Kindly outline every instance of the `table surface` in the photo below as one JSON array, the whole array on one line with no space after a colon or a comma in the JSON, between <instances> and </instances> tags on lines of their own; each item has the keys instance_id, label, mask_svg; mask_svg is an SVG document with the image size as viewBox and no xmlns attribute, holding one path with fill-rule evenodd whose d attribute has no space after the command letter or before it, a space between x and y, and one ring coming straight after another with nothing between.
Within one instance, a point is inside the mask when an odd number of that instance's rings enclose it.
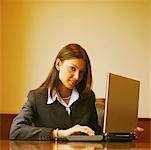
<instances>
[{"instance_id":1,"label":"table surface","mask_svg":"<svg viewBox=\"0 0 151 150\"><path fill-rule=\"evenodd\" d=\"M111 150L115 149L124 150L138 150L136 149L143 150L147 150L151 149L151 143L140 143L135 141L131 142L123 142L125 143L119 142L63 142L45 141L16 141L4 140L0 140L0 150Z\"/></svg>"}]
</instances>

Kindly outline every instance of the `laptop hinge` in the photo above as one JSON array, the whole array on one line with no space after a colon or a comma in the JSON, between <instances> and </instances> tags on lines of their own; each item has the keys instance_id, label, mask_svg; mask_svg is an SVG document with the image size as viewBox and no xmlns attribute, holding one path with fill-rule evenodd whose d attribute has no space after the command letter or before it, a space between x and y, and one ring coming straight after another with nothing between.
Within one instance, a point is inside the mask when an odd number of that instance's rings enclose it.
<instances>
[{"instance_id":1,"label":"laptop hinge","mask_svg":"<svg viewBox=\"0 0 151 150\"><path fill-rule=\"evenodd\" d=\"M117 142L115 141L120 142L120 141L123 142L127 142L131 141L135 139L135 135L132 133L107 133L105 136L105 141Z\"/></svg>"}]
</instances>

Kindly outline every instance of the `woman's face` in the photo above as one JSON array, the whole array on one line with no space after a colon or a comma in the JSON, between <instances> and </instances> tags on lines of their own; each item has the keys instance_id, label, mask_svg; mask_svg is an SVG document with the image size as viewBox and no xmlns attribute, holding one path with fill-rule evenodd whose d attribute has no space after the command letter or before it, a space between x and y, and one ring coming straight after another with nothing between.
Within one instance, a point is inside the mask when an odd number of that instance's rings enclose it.
<instances>
[{"instance_id":1,"label":"woman's face","mask_svg":"<svg viewBox=\"0 0 151 150\"><path fill-rule=\"evenodd\" d=\"M69 59L65 60L62 62L61 63L60 59L57 59L56 63L56 67L59 72L59 78L62 84L65 88L72 89L83 79L84 71L85 73L86 64L84 60L79 58L75 58L73 59Z\"/></svg>"}]
</instances>

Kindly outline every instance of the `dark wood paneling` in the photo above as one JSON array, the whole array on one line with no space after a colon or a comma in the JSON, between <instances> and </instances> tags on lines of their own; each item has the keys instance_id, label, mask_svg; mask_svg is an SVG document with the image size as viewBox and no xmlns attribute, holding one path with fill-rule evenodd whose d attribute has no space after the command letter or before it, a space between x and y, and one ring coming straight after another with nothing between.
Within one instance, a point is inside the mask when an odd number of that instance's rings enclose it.
<instances>
[{"instance_id":1,"label":"dark wood paneling","mask_svg":"<svg viewBox=\"0 0 151 150\"><path fill-rule=\"evenodd\" d=\"M151 118L138 118L138 126L144 128L144 131L140 134L138 134L138 139L135 141L142 142L151 142Z\"/></svg>"},{"instance_id":2,"label":"dark wood paneling","mask_svg":"<svg viewBox=\"0 0 151 150\"><path fill-rule=\"evenodd\" d=\"M13 119L16 115L17 114L0 114L0 139L9 139L9 132L11 124Z\"/></svg>"},{"instance_id":3,"label":"dark wood paneling","mask_svg":"<svg viewBox=\"0 0 151 150\"><path fill-rule=\"evenodd\" d=\"M0 139L9 139L9 132L11 124L11 123L13 119L16 115L17 114L0 114ZM150 142L151 140L151 119L149 118L139 118L138 121L138 126L144 128L144 132L140 134L137 140L135 141L142 142Z\"/></svg>"}]
</instances>

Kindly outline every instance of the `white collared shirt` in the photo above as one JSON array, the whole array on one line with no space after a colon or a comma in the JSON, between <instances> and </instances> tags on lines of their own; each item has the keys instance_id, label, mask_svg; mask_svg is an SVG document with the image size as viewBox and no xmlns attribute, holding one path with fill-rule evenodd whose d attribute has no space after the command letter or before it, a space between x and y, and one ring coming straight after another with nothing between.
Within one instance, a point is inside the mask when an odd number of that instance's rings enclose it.
<instances>
[{"instance_id":1,"label":"white collared shirt","mask_svg":"<svg viewBox=\"0 0 151 150\"><path fill-rule=\"evenodd\" d=\"M51 97L50 90L50 88L48 88L48 95L47 104L51 104L55 102L57 99L64 107L65 105L66 112L67 110L68 115L70 115L70 110L71 112L70 107L77 99L78 101L79 95L79 93L76 88L73 88L71 95L71 97L68 104L65 103L59 94L58 92L57 94L56 90L54 96Z\"/></svg>"}]
</instances>

